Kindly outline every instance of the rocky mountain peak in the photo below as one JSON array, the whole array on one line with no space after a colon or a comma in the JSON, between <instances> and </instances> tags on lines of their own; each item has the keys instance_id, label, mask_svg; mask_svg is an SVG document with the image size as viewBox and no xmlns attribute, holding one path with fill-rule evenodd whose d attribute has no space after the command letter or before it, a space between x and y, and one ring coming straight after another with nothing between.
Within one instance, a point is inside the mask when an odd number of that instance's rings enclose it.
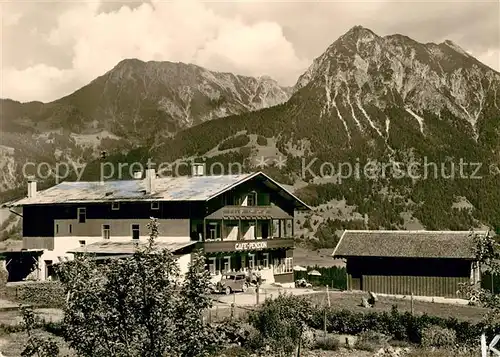
<instances>
[{"instance_id":1,"label":"rocky mountain peak","mask_svg":"<svg viewBox=\"0 0 500 357\"><path fill-rule=\"evenodd\" d=\"M497 88L500 88L500 75L472 57L465 51L451 41L446 41L439 45L419 43L404 35L393 35L381 37L371 31L357 25L330 45L322 55L315 59L313 63L299 79L294 89L297 96L301 91L314 90L322 105L322 115L342 120L347 138L352 136L354 131L359 131L361 135L372 132L384 141L388 134L387 126L392 119L381 113L389 107L401 107L417 124L421 135L425 135L425 120L426 112L440 118L448 112L465 124L476 141L479 135L478 125L485 112L487 98L494 98L493 106L498 110ZM371 117L366 108L379 113Z\"/></svg>"}]
</instances>

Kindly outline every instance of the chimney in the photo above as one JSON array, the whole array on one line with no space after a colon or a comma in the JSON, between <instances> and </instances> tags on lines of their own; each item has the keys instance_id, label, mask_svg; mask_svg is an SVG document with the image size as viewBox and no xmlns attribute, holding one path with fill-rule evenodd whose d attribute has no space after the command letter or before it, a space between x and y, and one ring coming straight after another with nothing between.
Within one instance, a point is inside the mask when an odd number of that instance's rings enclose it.
<instances>
[{"instance_id":1,"label":"chimney","mask_svg":"<svg viewBox=\"0 0 500 357\"><path fill-rule=\"evenodd\" d=\"M154 192L154 185L156 177L156 173L154 167L153 169L153 164L148 164L146 171L146 179L145 177L146 185L146 193L148 194L152 194L150 193Z\"/></svg>"},{"instance_id":2,"label":"chimney","mask_svg":"<svg viewBox=\"0 0 500 357\"><path fill-rule=\"evenodd\" d=\"M134 171L133 174L133 178L136 179L141 179L142 177L142 171Z\"/></svg>"},{"instance_id":3,"label":"chimney","mask_svg":"<svg viewBox=\"0 0 500 357\"><path fill-rule=\"evenodd\" d=\"M192 166L192 173L191 171L192 176L204 176L205 172L205 164L203 163L193 163Z\"/></svg>"},{"instance_id":4,"label":"chimney","mask_svg":"<svg viewBox=\"0 0 500 357\"><path fill-rule=\"evenodd\" d=\"M30 177L28 180L28 198L31 198L36 197L37 193L37 182L35 178L34 177Z\"/></svg>"}]
</instances>

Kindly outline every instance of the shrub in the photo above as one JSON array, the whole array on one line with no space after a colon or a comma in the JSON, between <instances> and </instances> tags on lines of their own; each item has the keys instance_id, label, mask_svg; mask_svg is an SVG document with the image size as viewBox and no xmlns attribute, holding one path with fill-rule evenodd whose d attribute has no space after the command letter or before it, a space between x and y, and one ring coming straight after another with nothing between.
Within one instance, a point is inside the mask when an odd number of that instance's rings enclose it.
<instances>
[{"instance_id":1,"label":"shrub","mask_svg":"<svg viewBox=\"0 0 500 357\"><path fill-rule=\"evenodd\" d=\"M329 336L325 338L320 338L316 340L314 345L314 349L317 349L331 351L335 351L339 349L339 343L338 339L331 336Z\"/></svg>"},{"instance_id":2,"label":"shrub","mask_svg":"<svg viewBox=\"0 0 500 357\"><path fill-rule=\"evenodd\" d=\"M375 331L390 336L394 339L413 343L420 344L422 339L422 330L433 325L437 325L454 331L456 335L456 341L460 344L477 344L484 327L483 323L475 324L465 321L459 321L454 318L443 318L426 315L417 316L413 316L408 312L401 313L394 307L392 312L370 312L366 313L347 310L335 310L334 308L327 310L327 331L336 333L356 335L368 330ZM322 308L313 311L310 321L310 327L317 329L323 329L324 317ZM497 328L486 330L489 338L493 338L494 332L499 330Z\"/></svg>"},{"instance_id":3,"label":"shrub","mask_svg":"<svg viewBox=\"0 0 500 357\"><path fill-rule=\"evenodd\" d=\"M373 331L365 331L360 333L354 347L359 350L374 351L379 348L386 344L390 338L390 337L383 334L379 332Z\"/></svg>"},{"instance_id":4,"label":"shrub","mask_svg":"<svg viewBox=\"0 0 500 357\"><path fill-rule=\"evenodd\" d=\"M315 336L313 331L311 328L307 328L303 331L302 336L302 347L307 348L309 348L313 346L315 342Z\"/></svg>"},{"instance_id":5,"label":"shrub","mask_svg":"<svg viewBox=\"0 0 500 357\"><path fill-rule=\"evenodd\" d=\"M227 348L219 354L217 355L220 357L245 357L250 355L249 352L242 347L238 346L232 346Z\"/></svg>"},{"instance_id":6,"label":"shrub","mask_svg":"<svg viewBox=\"0 0 500 357\"><path fill-rule=\"evenodd\" d=\"M421 342L422 346L427 347L450 347L456 345L456 332L450 329L442 327L435 325L422 329L422 335Z\"/></svg>"},{"instance_id":7,"label":"shrub","mask_svg":"<svg viewBox=\"0 0 500 357\"><path fill-rule=\"evenodd\" d=\"M264 137L260 135L258 135L257 140L257 144L261 146L267 146L268 142L267 138Z\"/></svg>"},{"instance_id":8,"label":"shrub","mask_svg":"<svg viewBox=\"0 0 500 357\"><path fill-rule=\"evenodd\" d=\"M249 318L250 323L259 331L266 344L270 346L274 353L279 354L288 354L294 351L299 343L310 342L304 340L308 326L311 322L312 302L307 297L281 294L275 299L265 301L261 309L250 313Z\"/></svg>"},{"instance_id":9,"label":"shrub","mask_svg":"<svg viewBox=\"0 0 500 357\"><path fill-rule=\"evenodd\" d=\"M27 304L35 305L39 307L47 307L56 308L63 307L65 303L65 295L63 287L61 283L57 281L37 281L33 282L9 283L6 287L7 298L14 301Z\"/></svg>"}]
</instances>

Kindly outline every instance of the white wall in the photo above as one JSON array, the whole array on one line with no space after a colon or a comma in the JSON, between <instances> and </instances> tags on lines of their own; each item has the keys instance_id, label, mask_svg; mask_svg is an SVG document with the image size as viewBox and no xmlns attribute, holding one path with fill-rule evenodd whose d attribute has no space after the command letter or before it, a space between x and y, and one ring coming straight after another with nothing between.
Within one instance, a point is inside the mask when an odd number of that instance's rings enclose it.
<instances>
[{"instance_id":1,"label":"white wall","mask_svg":"<svg viewBox=\"0 0 500 357\"><path fill-rule=\"evenodd\" d=\"M186 254L179 256L178 261L179 266L181 275L183 276L188 272L190 261L191 263L191 254Z\"/></svg>"},{"instance_id":2,"label":"white wall","mask_svg":"<svg viewBox=\"0 0 500 357\"><path fill-rule=\"evenodd\" d=\"M76 236L85 237L102 237L102 226L106 224L110 225L111 237L131 239L132 235L132 224L140 224L140 237L149 237L149 231L148 226L150 219L87 219L85 223L79 223L76 218L71 220L55 220L54 223L58 227L58 231L54 230L56 237ZM159 236L174 237L190 237L190 223L189 219L159 219ZM71 234L70 231L70 224L71 226Z\"/></svg>"}]
</instances>

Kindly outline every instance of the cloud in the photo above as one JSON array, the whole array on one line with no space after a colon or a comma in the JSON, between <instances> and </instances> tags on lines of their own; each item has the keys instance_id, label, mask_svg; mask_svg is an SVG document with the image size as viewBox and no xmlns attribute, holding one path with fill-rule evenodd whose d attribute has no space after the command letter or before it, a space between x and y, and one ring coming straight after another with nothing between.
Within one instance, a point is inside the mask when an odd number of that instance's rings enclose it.
<instances>
[{"instance_id":1,"label":"cloud","mask_svg":"<svg viewBox=\"0 0 500 357\"><path fill-rule=\"evenodd\" d=\"M500 72L500 50L498 49L489 49L489 50L483 53L479 53L476 55L472 51L472 55L477 58L477 59L491 68L499 72Z\"/></svg>"},{"instance_id":2,"label":"cloud","mask_svg":"<svg viewBox=\"0 0 500 357\"><path fill-rule=\"evenodd\" d=\"M143 60L163 60L193 63L215 70L224 71L233 71L239 74L255 76L269 75L285 84L291 85L311 61L297 56L291 43L286 39L279 24L268 21L248 23L237 17L218 14L202 3L193 1L171 2L154 1L150 4L144 4L132 9L125 5L113 12L99 12L99 3L93 2L78 4L59 15L55 26L44 38L47 46L63 48L72 53L71 66L67 70L39 63L27 68L16 69L12 66L3 69L3 96L23 101L35 100L50 101L68 94L108 71L124 58L137 58Z\"/></svg>"},{"instance_id":3,"label":"cloud","mask_svg":"<svg viewBox=\"0 0 500 357\"><path fill-rule=\"evenodd\" d=\"M2 86L0 96L23 101L35 100L50 101L69 94L108 71L125 58L193 63L215 70L254 76L269 75L284 85L293 85L301 73L337 38L351 27L358 24L368 27L380 35L401 33L421 42L440 42L446 39L452 40L494 69L500 70L499 55L500 34L498 16L500 5L497 1L469 2L415 0L411 2L372 0L368 2L354 2L336 1L328 2L306 1L299 2L251 0L213 3L189 0L168 1L152 0L146 4L128 2L120 4L104 0L83 2L66 1L43 3L21 1L4 4L0 7L4 21L2 32Z\"/></svg>"}]
</instances>

